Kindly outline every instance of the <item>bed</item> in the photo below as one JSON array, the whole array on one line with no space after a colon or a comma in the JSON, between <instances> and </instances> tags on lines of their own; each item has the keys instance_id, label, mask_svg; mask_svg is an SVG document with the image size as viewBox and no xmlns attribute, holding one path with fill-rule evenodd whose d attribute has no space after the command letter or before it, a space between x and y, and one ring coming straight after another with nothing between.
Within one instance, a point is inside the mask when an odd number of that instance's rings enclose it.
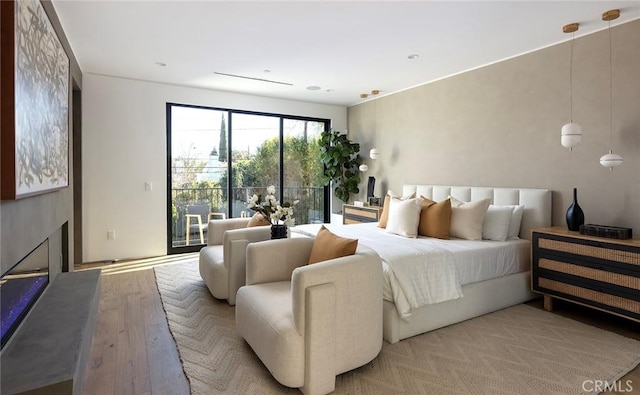
<instances>
[{"instance_id":1,"label":"bed","mask_svg":"<svg viewBox=\"0 0 640 395\"><path fill-rule=\"evenodd\" d=\"M476 241L453 239L446 241L421 237L413 239L388 234L374 223L355 225L326 225L331 231L343 236L358 238L360 242L376 250L382 257L385 277L383 313L384 317L383 328L384 339L390 343L520 303L533 299L535 295L530 290L530 248L531 228L551 226L551 191L545 189L426 185L407 184L403 186L403 196L414 194L439 202L450 196L466 202L489 198L492 204L497 206L520 205L524 207L518 238L502 241ZM412 257L432 253L433 249L441 251L430 260L437 262L435 273L448 272L456 281L446 277L446 282L426 274L408 271L402 275L389 269L389 264L393 267L395 257L401 255ZM291 229L296 233L313 237L320 225L301 225ZM431 282L429 286L412 284L419 276ZM417 296L410 292L403 293L398 290L412 286L418 292ZM444 288L433 296L424 289Z\"/></svg>"}]
</instances>

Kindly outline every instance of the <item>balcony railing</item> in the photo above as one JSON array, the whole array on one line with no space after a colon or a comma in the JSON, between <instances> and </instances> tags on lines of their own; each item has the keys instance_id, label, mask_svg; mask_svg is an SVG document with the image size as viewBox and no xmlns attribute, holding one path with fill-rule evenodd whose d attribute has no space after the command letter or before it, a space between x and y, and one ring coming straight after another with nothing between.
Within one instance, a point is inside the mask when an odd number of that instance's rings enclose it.
<instances>
[{"instance_id":1,"label":"balcony railing","mask_svg":"<svg viewBox=\"0 0 640 395\"><path fill-rule=\"evenodd\" d=\"M251 216L255 213L247 208L247 202L254 193L265 195L267 187L243 187L233 189L231 203L231 213L229 213L229 201L226 188L175 188L171 190L172 204L172 245L176 247L185 245L187 228L186 216L188 206L201 205L208 205L210 212L224 213L228 217ZM296 224L317 223L324 223L324 187L284 187L284 198L278 200L288 202L299 201L294 207L294 216ZM190 238L190 244L194 245L200 243L199 234L192 226ZM202 220L206 223L206 213ZM192 219L191 226L196 223ZM206 234L204 242L206 243Z\"/></svg>"}]
</instances>

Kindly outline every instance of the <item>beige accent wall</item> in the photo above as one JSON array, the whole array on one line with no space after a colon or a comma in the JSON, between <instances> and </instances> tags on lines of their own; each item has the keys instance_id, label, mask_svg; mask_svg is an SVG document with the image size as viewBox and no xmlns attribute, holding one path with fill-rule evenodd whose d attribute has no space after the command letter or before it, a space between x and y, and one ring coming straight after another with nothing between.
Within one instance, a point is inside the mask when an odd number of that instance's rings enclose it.
<instances>
[{"instance_id":1,"label":"beige accent wall","mask_svg":"<svg viewBox=\"0 0 640 395\"><path fill-rule=\"evenodd\" d=\"M613 138L610 144L609 38L607 30L576 39L574 43L574 121L583 126L583 143L572 151L560 145L560 129L570 118L569 70L570 66L570 41L501 62L350 107L348 111L348 128L350 137L360 144L370 170L364 175L377 177L375 196L383 196L387 189L400 191L403 183L421 183L505 187L524 187L547 188L553 191L553 225L566 225L564 215L572 199L572 188L578 188L578 202L585 212L586 222L631 227L640 235L640 19L612 29L613 71ZM623 165L610 171L599 164L599 158L611 148L625 159ZM382 154L377 161L368 160L368 150L375 146ZM364 199L366 184L363 179L360 195L354 198ZM419 61L429 68L429 57L424 54Z\"/></svg>"}]
</instances>

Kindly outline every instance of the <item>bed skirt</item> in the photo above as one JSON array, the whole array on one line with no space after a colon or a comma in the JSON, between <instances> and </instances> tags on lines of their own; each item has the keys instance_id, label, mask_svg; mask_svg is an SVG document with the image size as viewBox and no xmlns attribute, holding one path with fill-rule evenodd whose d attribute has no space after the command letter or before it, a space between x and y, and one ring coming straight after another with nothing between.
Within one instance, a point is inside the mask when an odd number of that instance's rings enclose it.
<instances>
[{"instance_id":1,"label":"bed skirt","mask_svg":"<svg viewBox=\"0 0 640 395\"><path fill-rule=\"evenodd\" d=\"M462 290L465 297L462 298L425 306L413 310L409 322L401 319L393 303L385 300L383 306L383 336L386 341L393 344L400 340L466 320L531 300L540 296L531 292L530 272L526 271L481 282L463 285Z\"/></svg>"}]
</instances>

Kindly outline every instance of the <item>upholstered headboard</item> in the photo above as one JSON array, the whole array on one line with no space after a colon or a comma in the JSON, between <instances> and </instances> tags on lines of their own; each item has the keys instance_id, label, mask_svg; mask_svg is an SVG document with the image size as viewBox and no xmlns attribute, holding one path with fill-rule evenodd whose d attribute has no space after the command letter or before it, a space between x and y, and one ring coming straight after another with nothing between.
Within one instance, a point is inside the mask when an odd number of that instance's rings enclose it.
<instances>
[{"instance_id":1,"label":"upholstered headboard","mask_svg":"<svg viewBox=\"0 0 640 395\"><path fill-rule=\"evenodd\" d=\"M451 196L462 201L473 201L491 197L491 204L498 205L524 205L524 210L519 237L531 240L531 232L532 228L552 226L552 194L550 190L544 189L510 188L464 186L423 185L415 184L404 184L403 189L403 197L415 192L417 196L423 196L434 201L444 200Z\"/></svg>"}]
</instances>

